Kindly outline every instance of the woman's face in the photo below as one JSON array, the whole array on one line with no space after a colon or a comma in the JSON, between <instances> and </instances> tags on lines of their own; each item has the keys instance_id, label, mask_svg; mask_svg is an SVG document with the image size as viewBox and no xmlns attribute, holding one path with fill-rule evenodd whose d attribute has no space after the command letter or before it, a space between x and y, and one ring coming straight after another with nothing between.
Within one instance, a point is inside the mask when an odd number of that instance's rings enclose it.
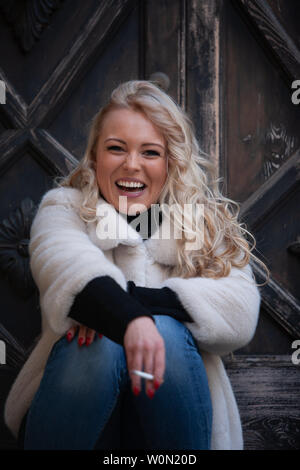
<instances>
[{"instance_id":1,"label":"woman's face","mask_svg":"<svg viewBox=\"0 0 300 470\"><path fill-rule=\"evenodd\" d=\"M165 139L161 133L143 113L126 109L111 110L104 119L101 132L98 139L96 154L96 170L97 180L100 191L106 200L121 212L131 214L130 206L134 204L143 204L148 209L151 205L156 203L162 190L168 174L166 144ZM123 210L119 205L119 196L127 196L127 211ZM128 188L124 185L131 182L143 183L143 188Z\"/></svg>"}]
</instances>

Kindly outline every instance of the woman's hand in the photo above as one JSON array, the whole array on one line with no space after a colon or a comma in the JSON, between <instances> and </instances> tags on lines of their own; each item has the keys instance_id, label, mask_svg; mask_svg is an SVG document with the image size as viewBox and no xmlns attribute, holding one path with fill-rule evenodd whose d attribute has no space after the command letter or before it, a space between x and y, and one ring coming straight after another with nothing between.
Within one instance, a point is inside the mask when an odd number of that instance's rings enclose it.
<instances>
[{"instance_id":1,"label":"woman's hand","mask_svg":"<svg viewBox=\"0 0 300 470\"><path fill-rule=\"evenodd\" d=\"M81 326L74 326L69 329L66 335L69 342L73 339L76 334L77 327L78 329L79 327L78 336L78 343L81 347L84 343L87 346L92 343L97 333L96 331L87 327L83 325L79 325ZM99 337L102 338L103 334L99 334Z\"/></svg>"},{"instance_id":2,"label":"woman's hand","mask_svg":"<svg viewBox=\"0 0 300 470\"><path fill-rule=\"evenodd\" d=\"M127 362L127 367L131 378L133 394L138 395L141 390L141 377L131 372L133 370L140 370L154 375L154 381L146 379L146 392L149 397L153 398L155 390L162 384L165 370L165 346L163 338L159 333L153 320L145 316L141 316L131 321L128 325L126 329L123 342L126 354Z\"/></svg>"}]
</instances>

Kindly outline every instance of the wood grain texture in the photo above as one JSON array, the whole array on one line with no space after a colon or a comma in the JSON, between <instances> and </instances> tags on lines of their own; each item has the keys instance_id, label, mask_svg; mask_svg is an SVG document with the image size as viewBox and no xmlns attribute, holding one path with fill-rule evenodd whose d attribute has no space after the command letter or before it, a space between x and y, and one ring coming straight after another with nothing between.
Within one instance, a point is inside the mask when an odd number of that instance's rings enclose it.
<instances>
[{"instance_id":1,"label":"wood grain texture","mask_svg":"<svg viewBox=\"0 0 300 470\"><path fill-rule=\"evenodd\" d=\"M186 35L187 98L186 104L189 116L191 117L195 127L195 131L202 151L206 153L206 158L210 158L215 164L215 177L218 177L219 167L219 147L220 143L219 126L220 111L219 94L219 63L220 53L219 49L220 41L219 31L220 23L219 2L215 0L204 0L200 2L196 0L189 0L186 4L186 15L188 19Z\"/></svg>"},{"instance_id":2,"label":"wood grain texture","mask_svg":"<svg viewBox=\"0 0 300 470\"><path fill-rule=\"evenodd\" d=\"M250 356L240 355L233 358L224 358L224 363L234 391L241 417L245 444L245 449L253 450L286 449L300 449L300 409L299 405L300 387L300 365L294 365L289 355L278 356L274 355Z\"/></svg>"},{"instance_id":3,"label":"wood grain texture","mask_svg":"<svg viewBox=\"0 0 300 470\"><path fill-rule=\"evenodd\" d=\"M170 85L167 92L178 102L180 98L180 78L179 74L181 57L180 41L181 27L181 17L180 0L160 0L159 5L160 15L157 14L157 0L149 0L144 4L145 38L145 44L144 48L145 56L145 78L148 80L153 73L161 72L167 75L170 80ZM170 56L170 50L172 50L172 54Z\"/></svg>"},{"instance_id":4,"label":"wood grain texture","mask_svg":"<svg viewBox=\"0 0 300 470\"><path fill-rule=\"evenodd\" d=\"M300 51L297 45L282 24L267 1L263 0L232 0L235 5L243 7L247 13L259 30L272 51L277 58L287 76L289 81L299 78L300 74Z\"/></svg>"}]
</instances>

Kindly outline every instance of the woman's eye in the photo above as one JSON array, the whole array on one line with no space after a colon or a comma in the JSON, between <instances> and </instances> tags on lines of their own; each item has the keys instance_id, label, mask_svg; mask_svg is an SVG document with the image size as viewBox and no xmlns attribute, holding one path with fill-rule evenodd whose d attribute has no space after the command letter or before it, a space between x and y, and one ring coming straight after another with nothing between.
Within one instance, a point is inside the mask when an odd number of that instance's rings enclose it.
<instances>
[{"instance_id":1,"label":"woman's eye","mask_svg":"<svg viewBox=\"0 0 300 470\"><path fill-rule=\"evenodd\" d=\"M158 156L160 155L159 152L152 150L148 150L143 153L147 154L149 156Z\"/></svg>"},{"instance_id":2,"label":"woman's eye","mask_svg":"<svg viewBox=\"0 0 300 470\"><path fill-rule=\"evenodd\" d=\"M112 146L108 147L108 150L118 151L122 151L123 149L121 147L117 146Z\"/></svg>"}]
</instances>

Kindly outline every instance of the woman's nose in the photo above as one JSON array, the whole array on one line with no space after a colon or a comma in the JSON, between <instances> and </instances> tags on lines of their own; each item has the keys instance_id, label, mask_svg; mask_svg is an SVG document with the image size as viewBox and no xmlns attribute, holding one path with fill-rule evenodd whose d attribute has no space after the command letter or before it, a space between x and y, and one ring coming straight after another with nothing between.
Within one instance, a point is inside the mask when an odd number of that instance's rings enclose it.
<instances>
[{"instance_id":1,"label":"woman's nose","mask_svg":"<svg viewBox=\"0 0 300 470\"><path fill-rule=\"evenodd\" d=\"M124 165L126 169L127 168L133 169L140 168L142 159L141 159L139 154L137 153L131 152L133 153L128 153L125 159Z\"/></svg>"}]
</instances>

